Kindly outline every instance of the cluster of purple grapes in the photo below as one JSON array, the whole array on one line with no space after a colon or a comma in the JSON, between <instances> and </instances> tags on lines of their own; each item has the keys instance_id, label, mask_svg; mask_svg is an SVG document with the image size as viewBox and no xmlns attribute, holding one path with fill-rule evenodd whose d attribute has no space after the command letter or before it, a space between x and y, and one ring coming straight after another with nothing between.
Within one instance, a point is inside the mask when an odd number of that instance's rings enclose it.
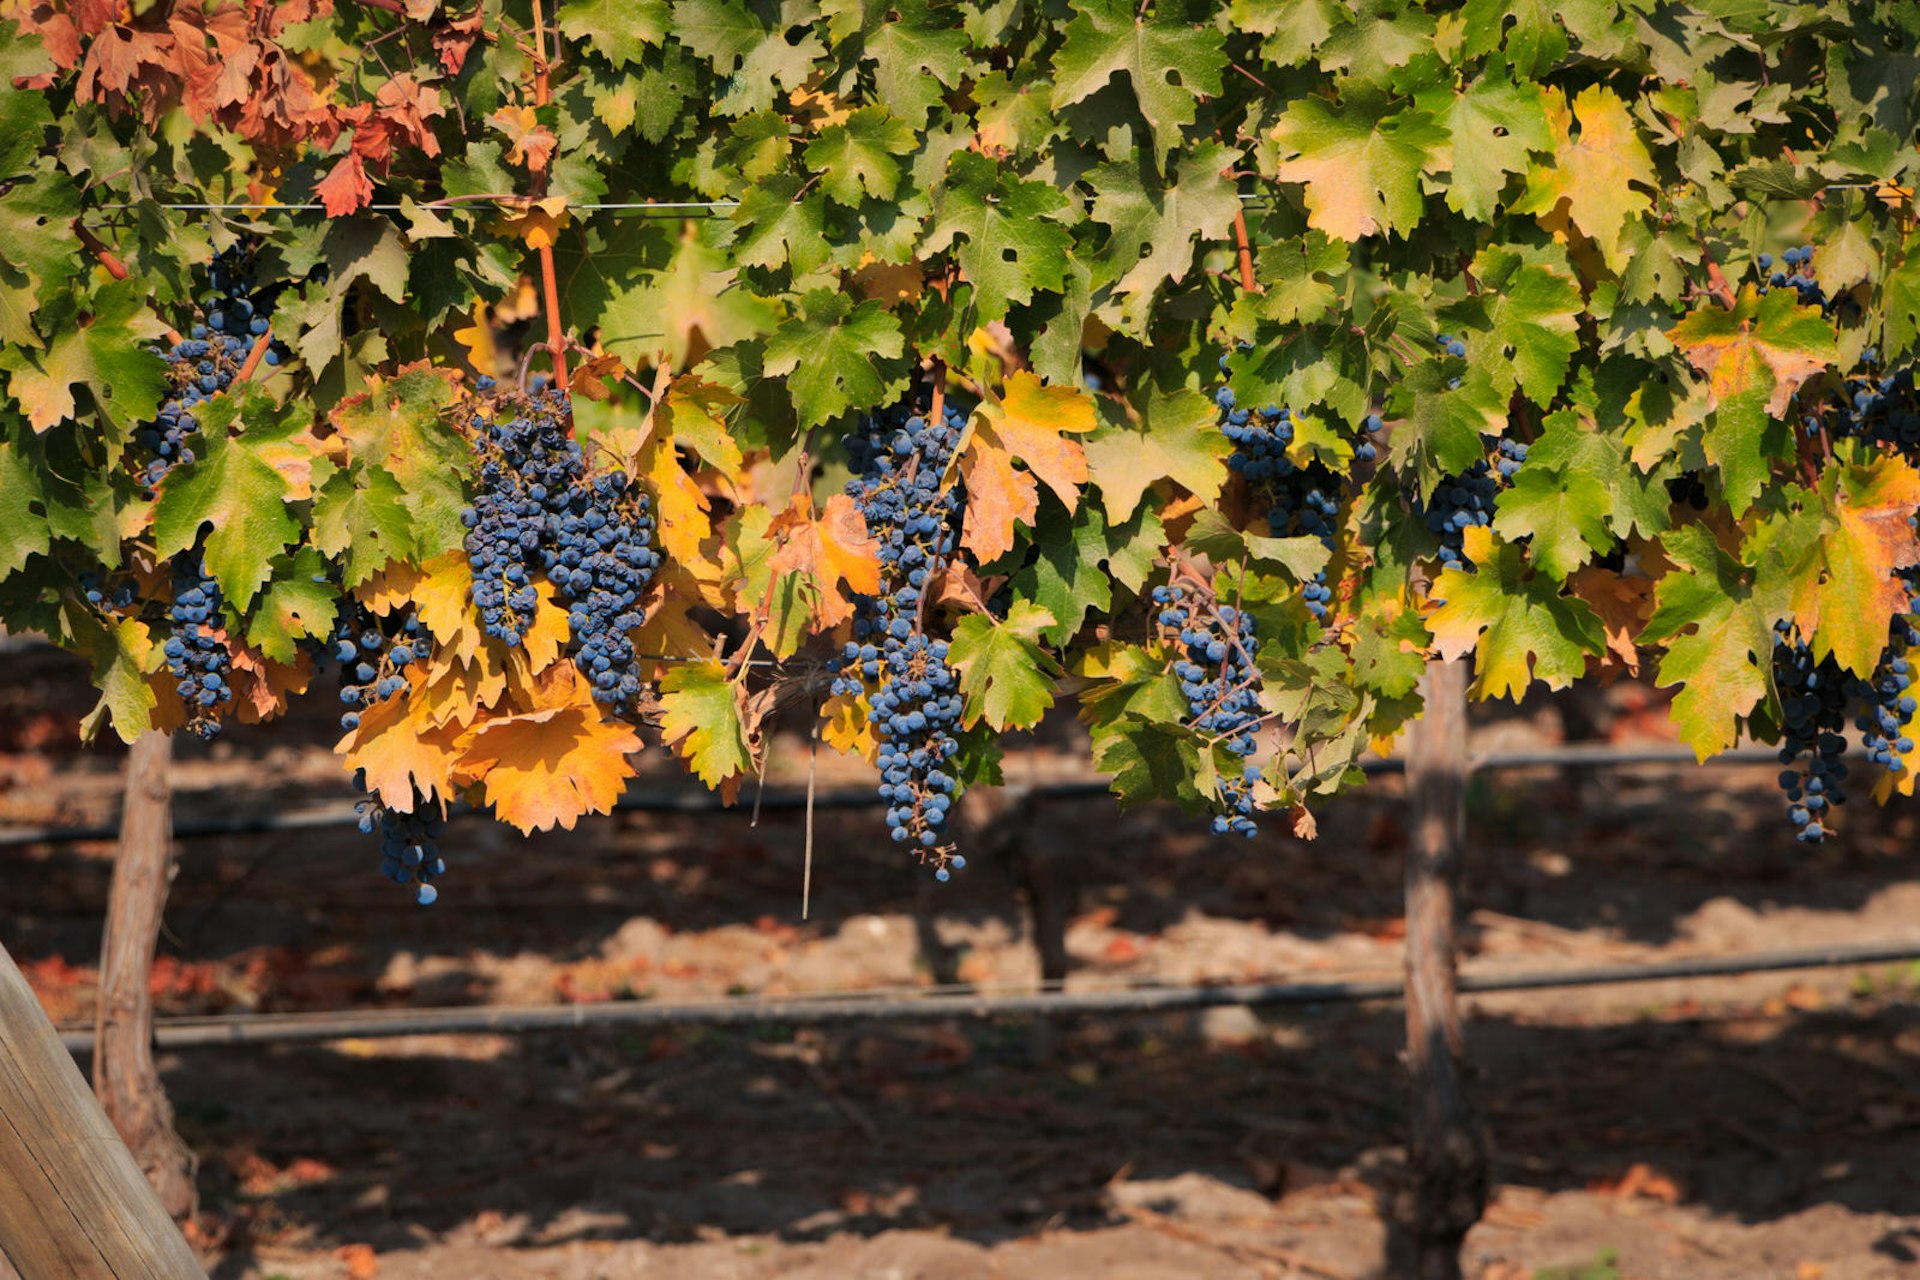
<instances>
[{"instance_id":1,"label":"cluster of purple grapes","mask_svg":"<svg viewBox=\"0 0 1920 1280\"><path fill-rule=\"evenodd\" d=\"M1803 305L1817 306L1831 311L1833 304L1813 272L1814 247L1809 245L1786 249L1781 256L1782 270L1776 270L1773 255L1762 252L1756 260L1763 277L1759 291L1765 293L1775 288L1793 288Z\"/></svg>"},{"instance_id":2,"label":"cluster of purple grapes","mask_svg":"<svg viewBox=\"0 0 1920 1280\"><path fill-rule=\"evenodd\" d=\"M326 655L339 664L341 680L340 699L347 708L340 718L341 729L350 731L359 727L362 709L374 706L407 688L406 668L429 659L433 636L412 608L398 616L397 634L388 635L377 618L357 602L351 602L340 612Z\"/></svg>"},{"instance_id":3,"label":"cluster of purple grapes","mask_svg":"<svg viewBox=\"0 0 1920 1280\"><path fill-rule=\"evenodd\" d=\"M1457 476L1443 479L1426 502L1415 497L1413 510L1439 542L1437 555L1442 567L1471 571L1474 567L1464 550L1464 537L1466 528L1491 525L1499 487L1486 460L1480 460Z\"/></svg>"},{"instance_id":4,"label":"cluster of purple grapes","mask_svg":"<svg viewBox=\"0 0 1920 1280\"><path fill-rule=\"evenodd\" d=\"M1268 499L1267 523L1272 537L1315 536L1331 551L1335 546L1341 482L1331 471L1316 462L1302 468L1286 455L1296 432L1291 412L1286 407L1268 406L1256 412L1237 406L1232 389L1221 386L1214 395L1221 414L1219 428L1235 447L1227 464ZM1302 587L1302 600L1317 622L1326 622L1333 593L1322 571ZM1355 450L1356 461L1370 461L1377 455L1371 441L1363 441ZM1377 432L1383 425L1377 415L1368 416L1366 431Z\"/></svg>"},{"instance_id":5,"label":"cluster of purple grapes","mask_svg":"<svg viewBox=\"0 0 1920 1280\"><path fill-rule=\"evenodd\" d=\"M436 845L444 830L444 819L423 809L429 800L415 792L413 812L399 813L370 798L357 802L358 828L364 834L380 834L381 874L403 888L413 888L415 901L422 906L432 905L439 896L434 881L446 873L446 864ZM355 774L355 786L364 791L364 774Z\"/></svg>"},{"instance_id":6,"label":"cluster of purple grapes","mask_svg":"<svg viewBox=\"0 0 1920 1280\"><path fill-rule=\"evenodd\" d=\"M270 330L271 303L253 287L242 252L229 250L216 257L208 270L212 291L202 299L204 319L190 328L189 336L162 353L168 364L169 391L153 421L135 430L134 441L151 455L141 472L141 480L150 488L158 485L174 467L194 460L188 437L198 430L197 408L229 388L256 340ZM284 357L283 347L273 342L262 357L266 365L277 366Z\"/></svg>"},{"instance_id":7,"label":"cluster of purple grapes","mask_svg":"<svg viewBox=\"0 0 1920 1280\"><path fill-rule=\"evenodd\" d=\"M1150 598L1158 608L1157 621L1166 641L1180 645L1182 655L1172 666L1191 713L1187 724L1201 734L1223 740L1228 751L1244 760L1256 752L1255 732L1264 714L1259 702L1260 679L1252 663L1257 640L1253 619L1245 611L1220 603L1202 618L1196 619L1192 594L1186 586L1168 585L1154 588ZM1236 834L1249 838L1256 835L1254 785L1262 774L1258 766L1248 763L1236 774L1223 775L1220 788L1222 810L1215 813L1211 824L1215 834Z\"/></svg>"},{"instance_id":8,"label":"cluster of purple grapes","mask_svg":"<svg viewBox=\"0 0 1920 1280\"><path fill-rule=\"evenodd\" d=\"M218 732L221 711L232 702L231 653L216 631L221 626L222 594L217 583L205 570L200 552L194 549L177 555L173 561L174 598L170 608L171 634L162 649L186 709L188 730L205 739Z\"/></svg>"},{"instance_id":9,"label":"cluster of purple grapes","mask_svg":"<svg viewBox=\"0 0 1920 1280\"><path fill-rule=\"evenodd\" d=\"M941 483L965 429L966 415L949 401L938 421L905 402L867 417L845 443L856 474L846 487L879 545L885 591L878 596L857 598L852 640L831 664L834 695L869 695L870 719L879 743L880 796L888 805L886 820L893 840L911 846L941 882L966 863L943 838L959 782L951 771L963 703L945 642L924 634L925 596L955 553L960 495Z\"/></svg>"},{"instance_id":10,"label":"cluster of purple grapes","mask_svg":"<svg viewBox=\"0 0 1920 1280\"><path fill-rule=\"evenodd\" d=\"M569 615L572 636L579 645L577 663L592 681L595 700L630 707L642 691L630 633L645 621L641 602L661 561L653 546L654 522L648 495L619 470L598 475L569 494L565 512L559 516L556 541L541 549L542 565L562 595L572 600Z\"/></svg>"},{"instance_id":11,"label":"cluster of purple grapes","mask_svg":"<svg viewBox=\"0 0 1920 1280\"><path fill-rule=\"evenodd\" d=\"M480 488L473 505L462 512L472 577L471 600L479 611L485 633L512 647L519 645L533 624L538 598L533 576L541 568L542 552L558 544L558 529L586 472L584 457L568 430L569 398L555 389L540 389L512 414L477 423L473 445L480 458Z\"/></svg>"},{"instance_id":12,"label":"cluster of purple grapes","mask_svg":"<svg viewBox=\"0 0 1920 1280\"><path fill-rule=\"evenodd\" d=\"M1856 722L1870 761L1895 774L1906 771L1904 756L1915 747L1908 728L1920 703L1912 692L1912 666L1906 654L1920 642L1920 635L1909 617L1895 618L1892 639L1869 686L1865 706Z\"/></svg>"},{"instance_id":13,"label":"cluster of purple grapes","mask_svg":"<svg viewBox=\"0 0 1920 1280\"><path fill-rule=\"evenodd\" d=\"M1775 628L1777 634L1773 657L1774 678L1780 694L1783 724L1779 761L1785 767L1778 780L1789 801L1788 817L1802 843L1821 843L1830 830L1833 809L1845 802L1844 782L1849 772L1843 757L1847 743L1843 732L1850 700L1868 692L1864 682L1847 676L1831 656L1816 663L1811 649L1789 620L1780 620ZM1802 756L1807 757L1804 769L1796 767Z\"/></svg>"},{"instance_id":14,"label":"cluster of purple grapes","mask_svg":"<svg viewBox=\"0 0 1920 1280\"><path fill-rule=\"evenodd\" d=\"M629 707L641 691L630 633L644 622L642 600L661 561L653 546L655 526L648 494L621 471L590 474L579 446L569 432L570 397L555 388L536 388L526 403L510 415L475 423L474 446L480 457L480 493L462 515L472 576L471 596L487 633L511 646L520 644L533 624L538 598L534 575L544 573L566 603L579 665L591 680L596 700Z\"/></svg>"}]
</instances>

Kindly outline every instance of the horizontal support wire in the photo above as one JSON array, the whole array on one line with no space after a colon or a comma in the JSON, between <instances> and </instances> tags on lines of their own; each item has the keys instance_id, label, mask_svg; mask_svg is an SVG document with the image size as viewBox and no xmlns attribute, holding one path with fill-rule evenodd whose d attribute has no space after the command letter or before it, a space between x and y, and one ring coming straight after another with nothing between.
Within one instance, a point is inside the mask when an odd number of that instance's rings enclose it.
<instances>
[{"instance_id":1,"label":"horizontal support wire","mask_svg":"<svg viewBox=\"0 0 1920 1280\"><path fill-rule=\"evenodd\" d=\"M902 1021L1175 1012L1234 1005L1261 1007L1329 1005L1394 1000L1402 994L1402 977L1216 985L1123 986L1110 989L1047 989L1010 992L962 986L925 989L925 993L842 993L789 997L748 997L549 1006L452 1007L162 1018L156 1021L155 1042L161 1050L224 1045L291 1043L446 1034L509 1034L636 1025L813 1025L859 1021ZM1457 984L1461 993L1510 993L1920 960L1920 939L1682 958L1664 962L1508 971L1462 971ZM78 1054L91 1051L93 1029L69 1024L60 1031L66 1048Z\"/></svg>"},{"instance_id":2,"label":"horizontal support wire","mask_svg":"<svg viewBox=\"0 0 1920 1280\"><path fill-rule=\"evenodd\" d=\"M1747 765L1777 762L1776 748L1753 747L1730 750L1698 763L1692 750L1682 747L1621 748L1598 744L1481 754L1469 763L1470 773L1535 768L1607 768L1643 765L1716 764ZM745 817L755 811L799 811L807 808L807 789L795 787L766 788L756 804L726 804L716 793L677 786L632 789L615 804L613 812L688 814L736 813ZM277 810L175 822L173 836L180 840L330 827L355 820L356 801L342 801L293 811ZM95 825L0 828L0 848L115 840L120 832L116 823ZM1091 799L1111 795L1108 781L1099 776L1001 788L1016 795L1043 801ZM813 790L815 810L864 810L885 807L875 787L862 785ZM1366 758L1357 765L1368 776L1404 772L1404 762L1394 758ZM482 815L484 811L456 805L448 814L450 820Z\"/></svg>"}]
</instances>

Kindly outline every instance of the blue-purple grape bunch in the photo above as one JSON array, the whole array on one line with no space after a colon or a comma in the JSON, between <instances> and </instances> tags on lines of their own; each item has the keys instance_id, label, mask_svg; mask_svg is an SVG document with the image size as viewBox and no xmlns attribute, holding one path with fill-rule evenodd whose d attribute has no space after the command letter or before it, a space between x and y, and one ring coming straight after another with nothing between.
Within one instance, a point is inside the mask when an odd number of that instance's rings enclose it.
<instances>
[{"instance_id":1,"label":"blue-purple grape bunch","mask_svg":"<svg viewBox=\"0 0 1920 1280\"><path fill-rule=\"evenodd\" d=\"M1844 784L1849 770L1843 758L1847 744L1844 732L1850 700L1867 693L1864 682L1846 674L1831 655L1816 662L1811 648L1789 620L1777 621L1772 668L1782 710L1779 784L1788 799L1787 816L1801 842L1817 845L1832 830L1833 811L1847 799Z\"/></svg>"},{"instance_id":2,"label":"blue-purple grape bunch","mask_svg":"<svg viewBox=\"0 0 1920 1280\"><path fill-rule=\"evenodd\" d=\"M223 595L218 584L206 571L198 549L179 553L172 562L174 597L169 607L170 634L162 648L186 711L186 729L205 739L218 732L221 715L233 702L231 653L221 635Z\"/></svg>"},{"instance_id":3,"label":"blue-purple grape bunch","mask_svg":"<svg viewBox=\"0 0 1920 1280\"><path fill-rule=\"evenodd\" d=\"M538 603L537 577L544 574L568 609L576 662L592 684L595 700L629 709L642 691L630 633L644 623L642 601L662 560L654 547L655 523L648 493L621 470L593 473L569 429L571 397L552 387L537 387L524 402L500 401L502 413L470 421L470 431L479 460L479 494L462 515L472 576L472 598L487 634L512 647L521 644L532 626Z\"/></svg>"},{"instance_id":4,"label":"blue-purple grape bunch","mask_svg":"<svg viewBox=\"0 0 1920 1280\"><path fill-rule=\"evenodd\" d=\"M1474 567L1464 548L1465 529L1491 525L1500 488L1487 461L1481 459L1459 475L1443 479L1427 500L1414 499L1413 511L1439 543L1437 557L1442 567L1471 571Z\"/></svg>"},{"instance_id":5,"label":"blue-purple grape bunch","mask_svg":"<svg viewBox=\"0 0 1920 1280\"><path fill-rule=\"evenodd\" d=\"M655 526L648 494L619 470L593 475L570 492L552 544L541 549L541 564L563 598L570 601L569 618L578 666L591 682L595 700L623 708L631 708L642 690L630 633L644 622L642 601L662 560L653 547Z\"/></svg>"},{"instance_id":6,"label":"blue-purple grape bunch","mask_svg":"<svg viewBox=\"0 0 1920 1280\"><path fill-rule=\"evenodd\" d=\"M479 459L479 492L462 514L472 578L471 595L486 634L516 648L533 625L538 599L534 576L545 568L545 555L560 544L560 525L571 512L573 495L586 474L585 460L568 427L570 407L567 395L554 389L542 387L522 402L501 401L498 416L472 420L472 442Z\"/></svg>"},{"instance_id":7,"label":"blue-purple grape bunch","mask_svg":"<svg viewBox=\"0 0 1920 1280\"><path fill-rule=\"evenodd\" d=\"M1317 462L1301 467L1286 454L1296 427L1290 409L1271 405L1255 411L1237 405L1234 392L1224 385L1215 392L1221 431L1235 447L1227 459L1230 468L1245 478L1252 489L1268 501L1267 522L1272 537L1315 536L1331 551L1335 546L1342 480ZM1302 600L1317 622L1327 621L1333 594L1323 570L1302 586ZM1356 460L1372 460L1374 447L1369 440L1356 449ZM1375 430L1376 416L1369 419L1367 430Z\"/></svg>"},{"instance_id":8,"label":"blue-purple grape bunch","mask_svg":"<svg viewBox=\"0 0 1920 1280\"><path fill-rule=\"evenodd\" d=\"M1905 757L1914 747L1910 726L1920 703L1916 698L1910 651L1920 644L1920 630L1916 630L1910 616L1900 616L1892 622L1892 637L1866 690L1862 712L1856 720L1869 761L1896 775L1906 771Z\"/></svg>"},{"instance_id":9,"label":"blue-purple grape bunch","mask_svg":"<svg viewBox=\"0 0 1920 1280\"><path fill-rule=\"evenodd\" d=\"M363 834L379 834L381 875L404 888L411 888L416 902L423 907L434 903L440 894L434 882L446 873L446 864L437 844L444 831L444 818L426 808L430 801L416 791L412 812L400 813L369 797L356 802L357 824ZM365 792L364 773L355 773L355 788Z\"/></svg>"},{"instance_id":10,"label":"blue-purple grape bunch","mask_svg":"<svg viewBox=\"0 0 1920 1280\"><path fill-rule=\"evenodd\" d=\"M363 711L404 691L408 687L407 670L417 663L423 665L429 660L433 642L431 633L412 607L382 620L356 601L350 600L338 615L332 633L323 650L324 659L338 664L340 675L340 699L345 708L340 719L341 728L349 732L359 727Z\"/></svg>"},{"instance_id":11,"label":"blue-purple grape bunch","mask_svg":"<svg viewBox=\"0 0 1920 1280\"><path fill-rule=\"evenodd\" d=\"M1225 603L1207 603L1188 587L1170 584L1154 588L1150 596L1157 609L1156 621L1164 641L1180 653L1171 667L1189 707L1188 725L1201 734L1220 740L1230 753L1245 761L1257 751L1256 732L1265 714L1259 702L1260 678L1253 664L1257 643L1256 626L1250 614ZM1212 829L1215 834L1235 834L1250 838L1256 834L1254 786L1262 775L1259 766L1246 762L1238 773L1223 773Z\"/></svg>"},{"instance_id":12,"label":"blue-purple grape bunch","mask_svg":"<svg viewBox=\"0 0 1920 1280\"><path fill-rule=\"evenodd\" d=\"M228 389L258 339L270 331L271 295L254 287L243 251L233 248L217 256L209 267L210 291L201 298L202 319L190 327L187 337L160 353L166 359L169 388L153 421L135 428L134 441L147 455L139 476L149 488L157 486L174 467L194 461L190 437L199 430L198 412L205 403ZM274 341L262 356L265 364L276 367L283 360L284 348Z\"/></svg>"},{"instance_id":13,"label":"blue-purple grape bunch","mask_svg":"<svg viewBox=\"0 0 1920 1280\"><path fill-rule=\"evenodd\" d=\"M844 442L856 476L846 486L879 546L884 590L877 596L857 598L851 639L830 665L834 695L869 698L869 717L879 743L880 798L887 803L886 823L893 841L908 845L942 882L967 863L946 838L947 825L959 787L955 766L962 707L957 675L948 662L948 643L926 634L927 594L956 553L961 499L941 483L965 430L966 415L950 401L937 421L907 401L868 416Z\"/></svg>"}]
</instances>

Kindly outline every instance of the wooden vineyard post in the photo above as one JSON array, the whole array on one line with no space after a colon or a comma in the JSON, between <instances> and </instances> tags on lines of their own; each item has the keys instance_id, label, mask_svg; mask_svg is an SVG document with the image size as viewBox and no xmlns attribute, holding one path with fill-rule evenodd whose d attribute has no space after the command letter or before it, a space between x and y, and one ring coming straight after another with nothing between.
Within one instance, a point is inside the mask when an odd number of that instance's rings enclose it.
<instances>
[{"instance_id":1,"label":"wooden vineyard post","mask_svg":"<svg viewBox=\"0 0 1920 1280\"><path fill-rule=\"evenodd\" d=\"M103 935L93 1061L93 1086L103 1108L173 1218L184 1222L196 1209L195 1156L175 1132L173 1111L165 1095L154 1058L150 975L171 876L170 735L150 730L139 737L131 749L117 853Z\"/></svg>"},{"instance_id":2,"label":"wooden vineyard post","mask_svg":"<svg viewBox=\"0 0 1920 1280\"><path fill-rule=\"evenodd\" d=\"M1406 761L1411 834L1404 875L1406 934L1405 1010L1411 1095L1407 1177L1389 1227L1389 1273L1410 1280L1460 1280L1460 1251L1466 1235L1483 1213L1488 1194L1487 1143L1462 1081L1462 1039L1456 996L1456 895L1462 875L1467 757L1465 663L1435 661L1427 666L1424 715L1410 727Z\"/></svg>"},{"instance_id":3,"label":"wooden vineyard post","mask_svg":"<svg viewBox=\"0 0 1920 1280\"><path fill-rule=\"evenodd\" d=\"M206 1280L195 1256L112 1125L10 955L0 947L0 1248L25 1280Z\"/></svg>"}]
</instances>

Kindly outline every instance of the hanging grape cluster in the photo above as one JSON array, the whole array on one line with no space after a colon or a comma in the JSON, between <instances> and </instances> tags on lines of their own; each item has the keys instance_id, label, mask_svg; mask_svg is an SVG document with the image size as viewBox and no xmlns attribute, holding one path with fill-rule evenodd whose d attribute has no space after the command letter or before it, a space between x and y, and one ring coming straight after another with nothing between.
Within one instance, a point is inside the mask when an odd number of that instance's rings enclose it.
<instances>
[{"instance_id":1,"label":"hanging grape cluster","mask_svg":"<svg viewBox=\"0 0 1920 1280\"><path fill-rule=\"evenodd\" d=\"M571 397L555 388L541 387L523 401L499 401L504 412L470 421L473 444L479 459L479 493L462 515L472 576L471 597L487 634L510 646L520 645L533 625L538 601L537 577L544 574L568 609L577 664L590 680L596 700L629 709L642 691L630 634L644 623L642 600L661 561L653 546L655 527L649 495L620 470L592 473L570 429Z\"/></svg>"},{"instance_id":2,"label":"hanging grape cluster","mask_svg":"<svg viewBox=\"0 0 1920 1280\"><path fill-rule=\"evenodd\" d=\"M415 792L412 811L401 813L370 798L356 802L358 826L362 834L379 834L382 875L403 888L413 888L415 901L421 906L432 905L438 898L438 890L433 882L445 874L447 867L436 843L444 831L444 818L425 809L428 799ZM364 774L355 773L355 788L365 792Z\"/></svg>"},{"instance_id":3,"label":"hanging grape cluster","mask_svg":"<svg viewBox=\"0 0 1920 1280\"><path fill-rule=\"evenodd\" d=\"M346 707L339 722L344 731L359 728L362 711L407 689L407 669L430 658L433 637L412 607L388 621L394 628L390 635L380 619L351 597L338 616L324 655L340 666L340 700Z\"/></svg>"},{"instance_id":4,"label":"hanging grape cluster","mask_svg":"<svg viewBox=\"0 0 1920 1280\"><path fill-rule=\"evenodd\" d=\"M1156 620L1166 643L1177 646L1182 655L1172 666L1190 710L1188 724L1199 733L1223 741L1228 751L1244 760L1256 752L1255 734L1264 714L1259 702L1260 680L1252 662L1258 641L1252 616L1228 604L1204 605L1193 590L1180 584L1155 587L1151 597L1158 610ZM1256 834L1254 786L1262 774L1258 766L1248 763L1236 774L1224 775L1219 786L1222 811L1214 814L1212 828L1216 834L1232 833L1251 838Z\"/></svg>"},{"instance_id":5,"label":"hanging grape cluster","mask_svg":"<svg viewBox=\"0 0 1920 1280\"><path fill-rule=\"evenodd\" d=\"M1235 446L1227 460L1230 468L1247 479L1254 491L1266 499L1268 531L1274 537L1313 536L1331 551L1335 548L1341 481L1322 464L1297 465L1286 453L1296 433L1292 414L1286 407L1268 406L1256 412L1237 406L1234 391L1222 386L1214 395L1220 414L1220 430ZM1323 569L1302 587L1302 600L1317 622L1327 621L1332 594ZM1364 461L1373 458L1373 444L1363 441L1355 457ZM1377 417L1369 420L1369 429L1376 429Z\"/></svg>"},{"instance_id":6,"label":"hanging grape cluster","mask_svg":"<svg viewBox=\"0 0 1920 1280\"><path fill-rule=\"evenodd\" d=\"M926 634L927 594L955 553L960 495L941 483L965 430L966 416L949 401L938 420L904 402L867 418L844 442L856 474L846 487L880 546L884 593L857 599L853 635L836 661L832 693L845 696L868 695L871 721L879 744L880 796L888 805L886 820L893 840L911 846L942 881L966 863L944 839L959 781L953 770L962 705L946 642Z\"/></svg>"},{"instance_id":7,"label":"hanging grape cluster","mask_svg":"<svg viewBox=\"0 0 1920 1280\"><path fill-rule=\"evenodd\" d=\"M182 552L173 562L174 597L168 611L172 632L162 648L186 711L186 729L200 737L210 737L218 731L222 711L234 700L231 679L232 658L222 631L222 594L217 582L206 571L199 551Z\"/></svg>"}]
</instances>

